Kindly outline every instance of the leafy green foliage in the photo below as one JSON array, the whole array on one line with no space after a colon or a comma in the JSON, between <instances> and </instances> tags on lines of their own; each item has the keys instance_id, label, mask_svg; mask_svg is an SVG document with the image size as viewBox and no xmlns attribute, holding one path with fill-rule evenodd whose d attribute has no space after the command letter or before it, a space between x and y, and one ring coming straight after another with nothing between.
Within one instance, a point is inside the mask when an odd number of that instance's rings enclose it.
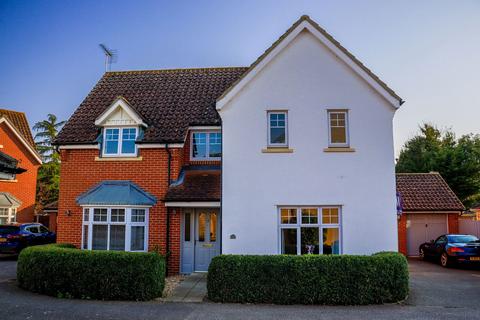
<instances>
[{"instance_id":1,"label":"leafy green foliage","mask_svg":"<svg viewBox=\"0 0 480 320\"><path fill-rule=\"evenodd\" d=\"M256 256L250 255L222 255L214 258L210 264L207 282L209 300L220 302L261 303L290 304L314 304L347 305L375 304L400 301L406 298L408 294L408 265L405 257L398 253L389 253L385 252L369 256L335 255L305 255L301 256L281 255Z\"/></svg>"},{"instance_id":2,"label":"leafy green foliage","mask_svg":"<svg viewBox=\"0 0 480 320\"><path fill-rule=\"evenodd\" d=\"M420 129L420 133L405 143L401 151L396 167L396 172L401 173L418 173L434 171L439 172L463 203L467 207L479 197L480 189L480 135L465 135L457 139L454 133L448 130L442 131L430 124L424 124Z\"/></svg>"},{"instance_id":3,"label":"leafy green foliage","mask_svg":"<svg viewBox=\"0 0 480 320\"><path fill-rule=\"evenodd\" d=\"M20 287L35 292L58 297L89 299L116 300L149 300L161 296L164 287L165 277L165 259L157 253L141 253L114 251L95 251L79 250L69 244L57 244L49 245L28 247L21 252L18 259L17 277Z\"/></svg>"},{"instance_id":4,"label":"leafy green foliage","mask_svg":"<svg viewBox=\"0 0 480 320\"><path fill-rule=\"evenodd\" d=\"M48 114L47 119L36 123L33 128L37 132L35 136L36 146L38 151L41 155L44 162L38 171L37 186L37 209L41 209L45 205L57 200L59 191L60 159L59 155L55 148L52 144L62 126L64 125L65 121L57 122L57 117L52 114Z\"/></svg>"}]
</instances>

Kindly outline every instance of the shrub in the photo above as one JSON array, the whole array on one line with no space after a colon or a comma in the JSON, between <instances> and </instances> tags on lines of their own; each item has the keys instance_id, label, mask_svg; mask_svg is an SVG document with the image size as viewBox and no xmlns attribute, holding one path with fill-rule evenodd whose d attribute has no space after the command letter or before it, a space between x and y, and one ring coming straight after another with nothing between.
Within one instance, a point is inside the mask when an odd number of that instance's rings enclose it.
<instances>
[{"instance_id":1,"label":"shrub","mask_svg":"<svg viewBox=\"0 0 480 320\"><path fill-rule=\"evenodd\" d=\"M165 262L163 257L156 253L140 253L113 251L95 251L79 250L69 244L59 244L29 247L21 252L18 259L17 274L17 279L20 287L35 292L60 297L111 300L148 300L161 296L164 287L165 275Z\"/></svg>"},{"instance_id":2,"label":"shrub","mask_svg":"<svg viewBox=\"0 0 480 320\"><path fill-rule=\"evenodd\" d=\"M401 301L408 296L408 267L406 258L402 254L385 252L369 256L337 255L310 255L296 256L280 255L260 256L224 255L216 257L211 262L207 278L208 298L213 301L220 302L295 304L318 304L341 305L376 304Z\"/></svg>"}]
</instances>

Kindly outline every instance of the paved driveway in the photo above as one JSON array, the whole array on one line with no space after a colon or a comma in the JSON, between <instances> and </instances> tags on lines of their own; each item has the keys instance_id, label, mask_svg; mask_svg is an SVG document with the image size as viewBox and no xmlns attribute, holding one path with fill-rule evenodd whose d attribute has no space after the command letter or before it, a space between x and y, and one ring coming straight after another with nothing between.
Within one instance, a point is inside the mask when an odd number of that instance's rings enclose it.
<instances>
[{"instance_id":1,"label":"paved driveway","mask_svg":"<svg viewBox=\"0 0 480 320\"><path fill-rule=\"evenodd\" d=\"M83 319L224 319L387 319L480 319L480 270L456 269L444 269L432 263L413 260L410 262L411 276L411 294L406 303L377 306L335 307L331 306L286 306L223 304L205 303L195 304L189 303L129 302L109 302L61 299L38 295L19 289L14 282L16 260L0 258L0 319L66 319L70 320Z\"/></svg>"}]
</instances>

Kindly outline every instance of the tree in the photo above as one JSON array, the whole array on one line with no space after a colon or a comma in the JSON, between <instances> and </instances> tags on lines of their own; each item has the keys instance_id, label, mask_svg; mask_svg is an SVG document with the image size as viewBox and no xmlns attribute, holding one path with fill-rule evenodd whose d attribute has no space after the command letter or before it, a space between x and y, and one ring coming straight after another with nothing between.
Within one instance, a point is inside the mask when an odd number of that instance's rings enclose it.
<instances>
[{"instance_id":1,"label":"tree","mask_svg":"<svg viewBox=\"0 0 480 320\"><path fill-rule=\"evenodd\" d=\"M63 125L64 125L65 121L57 122L57 117L52 114L48 114L47 119L36 123L33 128L36 131L35 138L37 149L41 155L43 160L43 165L38 169L37 188L37 209L41 209L45 205L58 199L59 187L60 161L59 155L52 143Z\"/></svg>"},{"instance_id":2,"label":"tree","mask_svg":"<svg viewBox=\"0 0 480 320\"><path fill-rule=\"evenodd\" d=\"M420 128L420 133L415 136L406 142L401 151L396 166L396 172L403 173L410 172L414 173L435 171L440 173L465 206L469 207L475 200L480 199L480 136L471 134L464 135L457 139L454 133L450 130L446 130L442 131L433 125L429 124L423 124Z\"/></svg>"}]
</instances>

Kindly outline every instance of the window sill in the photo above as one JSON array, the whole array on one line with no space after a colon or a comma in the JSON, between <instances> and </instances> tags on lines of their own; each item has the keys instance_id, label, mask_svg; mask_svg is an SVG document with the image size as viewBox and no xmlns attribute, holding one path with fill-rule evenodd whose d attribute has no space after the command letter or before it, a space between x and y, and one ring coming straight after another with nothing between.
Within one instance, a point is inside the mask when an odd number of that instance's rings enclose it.
<instances>
[{"instance_id":1,"label":"window sill","mask_svg":"<svg viewBox=\"0 0 480 320\"><path fill-rule=\"evenodd\" d=\"M293 149L286 147L270 147L262 149L262 153L293 153L294 151Z\"/></svg>"},{"instance_id":2,"label":"window sill","mask_svg":"<svg viewBox=\"0 0 480 320\"><path fill-rule=\"evenodd\" d=\"M322 149L324 150L322 151L326 152L341 152L343 153L353 152L357 151L353 148L347 147L330 147Z\"/></svg>"},{"instance_id":3,"label":"window sill","mask_svg":"<svg viewBox=\"0 0 480 320\"><path fill-rule=\"evenodd\" d=\"M97 157L99 156L95 157L95 161L142 161L143 159L141 156L137 157Z\"/></svg>"},{"instance_id":4,"label":"window sill","mask_svg":"<svg viewBox=\"0 0 480 320\"><path fill-rule=\"evenodd\" d=\"M17 179L11 180L5 180L7 179L3 180L0 179L0 182L13 183L15 183L19 181Z\"/></svg>"}]
</instances>

